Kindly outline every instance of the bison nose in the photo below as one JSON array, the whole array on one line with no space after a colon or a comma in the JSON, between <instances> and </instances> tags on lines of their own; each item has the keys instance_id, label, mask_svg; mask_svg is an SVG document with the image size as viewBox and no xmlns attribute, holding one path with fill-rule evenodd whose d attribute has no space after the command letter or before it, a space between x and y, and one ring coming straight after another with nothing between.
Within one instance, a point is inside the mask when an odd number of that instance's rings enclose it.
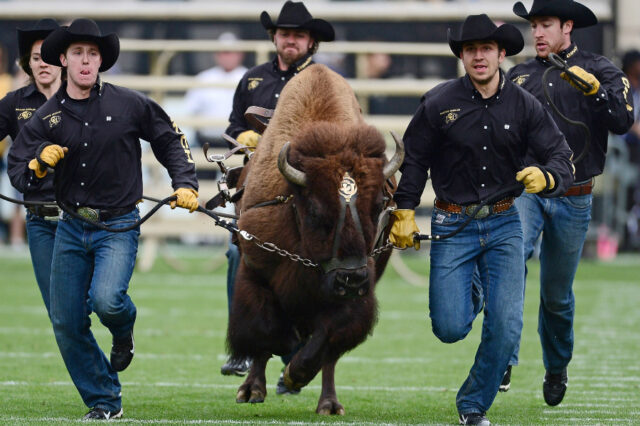
<instances>
[{"instance_id":1,"label":"bison nose","mask_svg":"<svg viewBox=\"0 0 640 426\"><path fill-rule=\"evenodd\" d=\"M355 270L346 269L337 270L335 278L335 291L340 296L362 296L368 292L368 272L367 268L353 269Z\"/></svg>"}]
</instances>

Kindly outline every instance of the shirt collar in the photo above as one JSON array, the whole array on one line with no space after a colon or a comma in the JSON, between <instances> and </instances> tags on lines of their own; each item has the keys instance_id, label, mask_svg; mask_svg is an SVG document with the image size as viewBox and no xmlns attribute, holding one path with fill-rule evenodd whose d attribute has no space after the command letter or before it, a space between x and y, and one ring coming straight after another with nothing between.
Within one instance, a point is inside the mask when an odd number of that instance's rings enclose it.
<instances>
[{"instance_id":1,"label":"shirt collar","mask_svg":"<svg viewBox=\"0 0 640 426\"><path fill-rule=\"evenodd\" d=\"M91 90L90 94L89 99L93 98L97 96L101 96L103 91L103 83L99 76L96 82ZM67 80L64 80L61 85L56 95L59 101L60 101L68 97L66 89L68 84Z\"/></svg>"},{"instance_id":2,"label":"shirt collar","mask_svg":"<svg viewBox=\"0 0 640 426\"><path fill-rule=\"evenodd\" d=\"M274 58L272 62L273 67L276 72L283 75L294 74L301 71L313 63L312 58L312 54L308 54L296 62L289 66L289 68L285 71L280 70L278 60L277 54Z\"/></svg>"},{"instance_id":3,"label":"shirt collar","mask_svg":"<svg viewBox=\"0 0 640 426\"><path fill-rule=\"evenodd\" d=\"M467 73L462 79L463 85L467 90L471 91L473 98L477 98L482 100L482 95L475 87L471 81L469 76ZM497 92L489 98L483 100L487 101L499 98L500 95L506 83L506 79L503 71L500 69L498 70L500 79Z\"/></svg>"},{"instance_id":4,"label":"shirt collar","mask_svg":"<svg viewBox=\"0 0 640 426\"><path fill-rule=\"evenodd\" d=\"M575 55L578 51L578 47L576 43L572 42L567 48L557 53L564 60L566 60L570 58ZM550 63L546 58L542 58L536 55L536 59L547 66L551 65L550 64Z\"/></svg>"},{"instance_id":5,"label":"shirt collar","mask_svg":"<svg viewBox=\"0 0 640 426\"><path fill-rule=\"evenodd\" d=\"M26 98L31 96L35 94L33 93L39 93L39 92L35 83L31 82L28 86L26 86L24 91L23 92L23 98Z\"/></svg>"}]
</instances>

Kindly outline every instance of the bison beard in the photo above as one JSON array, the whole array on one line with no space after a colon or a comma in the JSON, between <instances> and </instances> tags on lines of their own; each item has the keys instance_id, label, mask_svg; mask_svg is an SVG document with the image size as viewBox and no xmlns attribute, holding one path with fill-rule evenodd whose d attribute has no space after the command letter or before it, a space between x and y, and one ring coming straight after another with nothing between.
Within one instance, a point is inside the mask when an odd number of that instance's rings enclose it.
<instances>
[{"instance_id":1,"label":"bison beard","mask_svg":"<svg viewBox=\"0 0 640 426\"><path fill-rule=\"evenodd\" d=\"M384 192L385 180L396 171L402 159L396 156L389 165L384 154L385 141L376 129L364 123L352 91L344 79L322 65L313 65L291 80L283 91L273 117L254 155L241 176L245 194L236 207L240 214L239 227L290 252L312 260L319 267L310 267L262 249L251 242L240 239L241 261L236 279L227 339L232 357L252 357L253 363L248 377L238 390L236 402L262 402L266 396L265 366L272 355L288 355L298 346L303 345L285 369L285 384L292 389L299 389L307 384L322 370L322 390L316 411L321 414L344 414L344 409L337 399L334 381L335 365L340 356L364 341L370 333L377 318L377 303L373 291L391 252L386 252L375 259L369 255L374 247L378 217L390 200L390 194ZM304 181L287 180L276 166L278 155L286 142L290 142L287 165L302 173ZM339 190L346 175L355 181L355 196L341 202ZM285 204L253 207L276 196L293 194L293 200ZM356 291L338 291L351 280L356 282ZM353 259L362 259L361 264L354 265ZM386 242L388 228L383 237Z\"/></svg>"}]
</instances>

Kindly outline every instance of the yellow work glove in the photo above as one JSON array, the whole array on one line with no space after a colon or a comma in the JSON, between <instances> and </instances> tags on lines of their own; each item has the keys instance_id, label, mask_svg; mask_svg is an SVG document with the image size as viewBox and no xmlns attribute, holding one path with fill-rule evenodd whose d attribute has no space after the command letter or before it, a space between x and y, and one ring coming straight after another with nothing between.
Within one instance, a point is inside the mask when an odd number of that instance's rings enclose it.
<instances>
[{"instance_id":1,"label":"yellow work glove","mask_svg":"<svg viewBox=\"0 0 640 426\"><path fill-rule=\"evenodd\" d=\"M28 167L29 169L34 170L37 178L43 178L47 173L47 166L53 168L64 156L67 151L68 153L68 148L55 144L43 144L38 148L39 153L36 153L36 157L29 162Z\"/></svg>"},{"instance_id":2,"label":"yellow work glove","mask_svg":"<svg viewBox=\"0 0 640 426\"><path fill-rule=\"evenodd\" d=\"M591 90L587 92L583 90L580 86L575 84L565 72L562 72L560 76L571 84L575 88L582 91L585 96L593 95L597 93L600 87L600 83L596 77L592 74L586 71L582 68L578 66L573 66L569 68L569 71L584 80L592 86Z\"/></svg>"},{"instance_id":3,"label":"yellow work glove","mask_svg":"<svg viewBox=\"0 0 640 426\"><path fill-rule=\"evenodd\" d=\"M547 188L546 180L543 173L544 173L539 167L531 166L523 169L516 174L516 180L522 182L525 186L525 191L528 193L538 193L546 189L550 190L555 187L555 181L551 173L546 172L549 179L549 187Z\"/></svg>"},{"instance_id":4,"label":"yellow work glove","mask_svg":"<svg viewBox=\"0 0 640 426\"><path fill-rule=\"evenodd\" d=\"M197 198L199 194L194 189L190 188L179 188L171 195L177 197L177 199L170 202L170 206L173 210L177 206L187 209L189 209L190 213L196 210L199 206Z\"/></svg>"},{"instance_id":5,"label":"yellow work glove","mask_svg":"<svg viewBox=\"0 0 640 426\"><path fill-rule=\"evenodd\" d=\"M247 130L239 134L236 140L241 144L247 146L253 151L256 149L258 143L261 135L256 132L251 130Z\"/></svg>"},{"instance_id":6,"label":"yellow work glove","mask_svg":"<svg viewBox=\"0 0 640 426\"><path fill-rule=\"evenodd\" d=\"M415 221L415 211L410 209L398 209L391 212L396 218L392 226L389 237L390 241L395 247L402 248L406 248L412 246L417 250L420 248L420 240L414 240L414 234L419 233L419 229Z\"/></svg>"}]
</instances>

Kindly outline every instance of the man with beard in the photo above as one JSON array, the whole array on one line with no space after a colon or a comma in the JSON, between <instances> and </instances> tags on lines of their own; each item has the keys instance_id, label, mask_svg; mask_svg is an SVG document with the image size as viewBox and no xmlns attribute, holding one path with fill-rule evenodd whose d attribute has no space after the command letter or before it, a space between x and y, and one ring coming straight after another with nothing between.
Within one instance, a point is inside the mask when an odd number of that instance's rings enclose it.
<instances>
[{"instance_id":1,"label":"man with beard","mask_svg":"<svg viewBox=\"0 0 640 426\"><path fill-rule=\"evenodd\" d=\"M609 132L625 134L633 123L633 104L628 78L605 57L580 49L571 39L572 30L595 25L598 18L585 6L572 0L534 0L529 12L520 1L513 6L514 13L530 22L537 57L512 68L506 77L532 94L546 106L576 156L581 156L585 148L585 134L582 128L568 123L552 110L543 92L542 74L551 66L549 55L554 52L567 62L571 72L589 83L589 87L580 87L571 81L571 85L564 81L569 79L566 73L551 72L546 83L553 102L567 118L586 123L591 135L591 142L583 156L575 165L575 182L562 197L551 199L532 194L524 194L516 200L523 224L525 262L532 256L537 239L542 235L540 255L540 301L538 330L540 337L546 374L543 383L543 395L546 403L551 406L558 405L563 399L568 383L567 367L572 357L574 337L573 326L575 303L572 287L591 217L593 178L601 174L604 168ZM501 388L506 391L510 386L511 367L507 368ZM517 347L509 365L517 365Z\"/></svg>"},{"instance_id":2,"label":"man with beard","mask_svg":"<svg viewBox=\"0 0 640 426\"><path fill-rule=\"evenodd\" d=\"M225 133L235 138L238 142L251 148L256 148L260 136L249 124L243 115L249 106L255 106L274 110L281 92L288 81L313 63L312 56L317 50L321 41L334 41L335 35L332 25L325 20L313 18L302 2L287 1L283 6L275 24L265 10L259 18L276 48L276 55L273 60L250 69L242 78L238 85L234 96L233 109L229 118L230 124ZM231 242L227 251L228 263L227 286L229 313L233 294L233 287L240 257L237 246ZM250 359L230 359L220 368L223 375L244 375L250 367ZM281 375L276 390L278 394L299 392L286 389ZM282 360L287 364L286 356Z\"/></svg>"}]
</instances>

